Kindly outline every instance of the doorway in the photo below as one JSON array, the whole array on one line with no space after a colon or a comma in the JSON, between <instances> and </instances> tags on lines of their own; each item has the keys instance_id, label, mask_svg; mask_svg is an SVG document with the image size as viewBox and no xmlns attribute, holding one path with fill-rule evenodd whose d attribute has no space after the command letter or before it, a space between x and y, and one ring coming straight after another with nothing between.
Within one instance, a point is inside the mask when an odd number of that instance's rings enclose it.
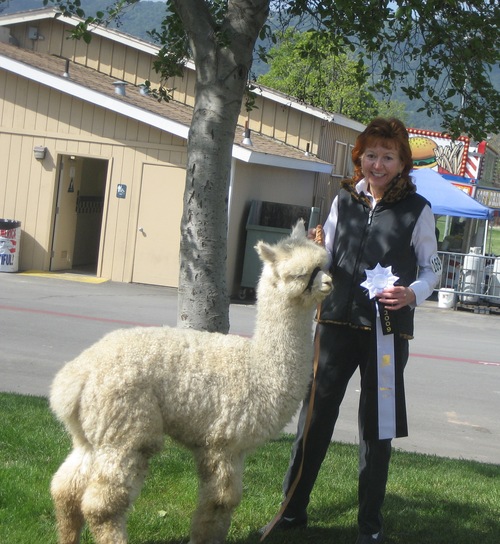
<instances>
[{"instance_id":1,"label":"doorway","mask_svg":"<svg viewBox=\"0 0 500 544\"><path fill-rule=\"evenodd\" d=\"M101 229L102 225L104 199L108 166L108 160L80 157L69 155L60 155L58 164L57 202L54 223L50 271L67 270L95 275L97 270Z\"/></svg>"}]
</instances>

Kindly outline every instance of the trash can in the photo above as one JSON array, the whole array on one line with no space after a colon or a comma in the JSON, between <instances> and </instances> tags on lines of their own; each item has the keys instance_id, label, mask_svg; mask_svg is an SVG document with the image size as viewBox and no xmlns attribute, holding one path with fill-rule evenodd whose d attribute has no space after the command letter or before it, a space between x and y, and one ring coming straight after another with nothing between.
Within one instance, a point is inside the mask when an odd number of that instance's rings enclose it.
<instances>
[{"instance_id":1,"label":"trash can","mask_svg":"<svg viewBox=\"0 0 500 544\"><path fill-rule=\"evenodd\" d=\"M246 240L242 276L240 285L239 298L243 300L254 296L254 291L261 273L261 262L255 250L256 243L261 240L272 244L289 235L293 227L299 219L303 219L307 223L312 211L310 207L254 200L251 203L246 226Z\"/></svg>"},{"instance_id":2,"label":"trash can","mask_svg":"<svg viewBox=\"0 0 500 544\"><path fill-rule=\"evenodd\" d=\"M21 222L19 221L4 219L0 219L0 272L18 272L19 263L20 235L21 233Z\"/></svg>"}]
</instances>

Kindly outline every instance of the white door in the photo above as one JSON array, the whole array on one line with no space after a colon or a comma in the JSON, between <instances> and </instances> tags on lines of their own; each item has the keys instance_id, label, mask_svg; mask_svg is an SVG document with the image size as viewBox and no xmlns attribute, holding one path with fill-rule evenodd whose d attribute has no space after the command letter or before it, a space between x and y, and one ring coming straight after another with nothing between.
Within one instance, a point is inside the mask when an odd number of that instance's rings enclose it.
<instances>
[{"instance_id":1,"label":"white door","mask_svg":"<svg viewBox=\"0 0 500 544\"><path fill-rule=\"evenodd\" d=\"M184 168L150 165L144 165L143 171L132 279L133 282L178 287L179 265L180 221L181 221L186 172Z\"/></svg>"}]
</instances>

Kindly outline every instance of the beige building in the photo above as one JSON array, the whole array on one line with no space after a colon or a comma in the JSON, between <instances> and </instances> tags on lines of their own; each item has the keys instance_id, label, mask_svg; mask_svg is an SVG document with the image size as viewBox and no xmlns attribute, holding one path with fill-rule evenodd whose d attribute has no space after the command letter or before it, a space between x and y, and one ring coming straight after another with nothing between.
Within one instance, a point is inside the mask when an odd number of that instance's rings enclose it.
<instances>
[{"instance_id":1,"label":"beige building","mask_svg":"<svg viewBox=\"0 0 500 544\"><path fill-rule=\"evenodd\" d=\"M91 44L67 39L67 33L79 21L61 16L53 8L0 16L0 217L21 221L19 270L66 270L86 267L90 272L113 281L146 283L177 287L178 281L179 228L185 179L186 143L194 99L194 66L188 64L183 77L174 79L169 86L175 88L173 101L162 103L143 93L141 84L149 79L153 87L160 82L151 65L159 48L116 31L96 28ZM227 280L234 295L240 288L248 212L253 199L305 207L320 206L323 220L338 186L335 181L349 173L350 151L357 135L365 126L340 115L332 115L300 104L266 88L255 90L257 108L248 114L242 110L234 146L230 188ZM245 122L251 130L251 146L242 142Z\"/></svg>"}]
</instances>

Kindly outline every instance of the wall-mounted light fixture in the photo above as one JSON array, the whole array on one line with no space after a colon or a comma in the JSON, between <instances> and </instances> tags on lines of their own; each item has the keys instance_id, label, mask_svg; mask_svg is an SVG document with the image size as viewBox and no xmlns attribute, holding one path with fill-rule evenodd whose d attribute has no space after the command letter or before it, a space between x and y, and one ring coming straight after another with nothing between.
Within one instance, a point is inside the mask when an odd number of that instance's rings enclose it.
<instances>
[{"instance_id":1,"label":"wall-mounted light fixture","mask_svg":"<svg viewBox=\"0 0 500 544\"><path fill-rule=\"evenodd\" d=\"M41 160L45 159L47 148L44 146L35 146L33 149L35 159L40 160Z\"/></svg>"},{"instance_id":2,"label":"wall-mounted light fixture","mask_svg":"<svg viewBox=\"0 0 500 544\"><path fill-rule=\"evenodd\" d=\"M245 128L243 136L244 136L242 143L245 145L252 146L253 144L251 140L251 131L249 128L249 124L247 120L245 123Z\"/></svg>"}]
</instances>

